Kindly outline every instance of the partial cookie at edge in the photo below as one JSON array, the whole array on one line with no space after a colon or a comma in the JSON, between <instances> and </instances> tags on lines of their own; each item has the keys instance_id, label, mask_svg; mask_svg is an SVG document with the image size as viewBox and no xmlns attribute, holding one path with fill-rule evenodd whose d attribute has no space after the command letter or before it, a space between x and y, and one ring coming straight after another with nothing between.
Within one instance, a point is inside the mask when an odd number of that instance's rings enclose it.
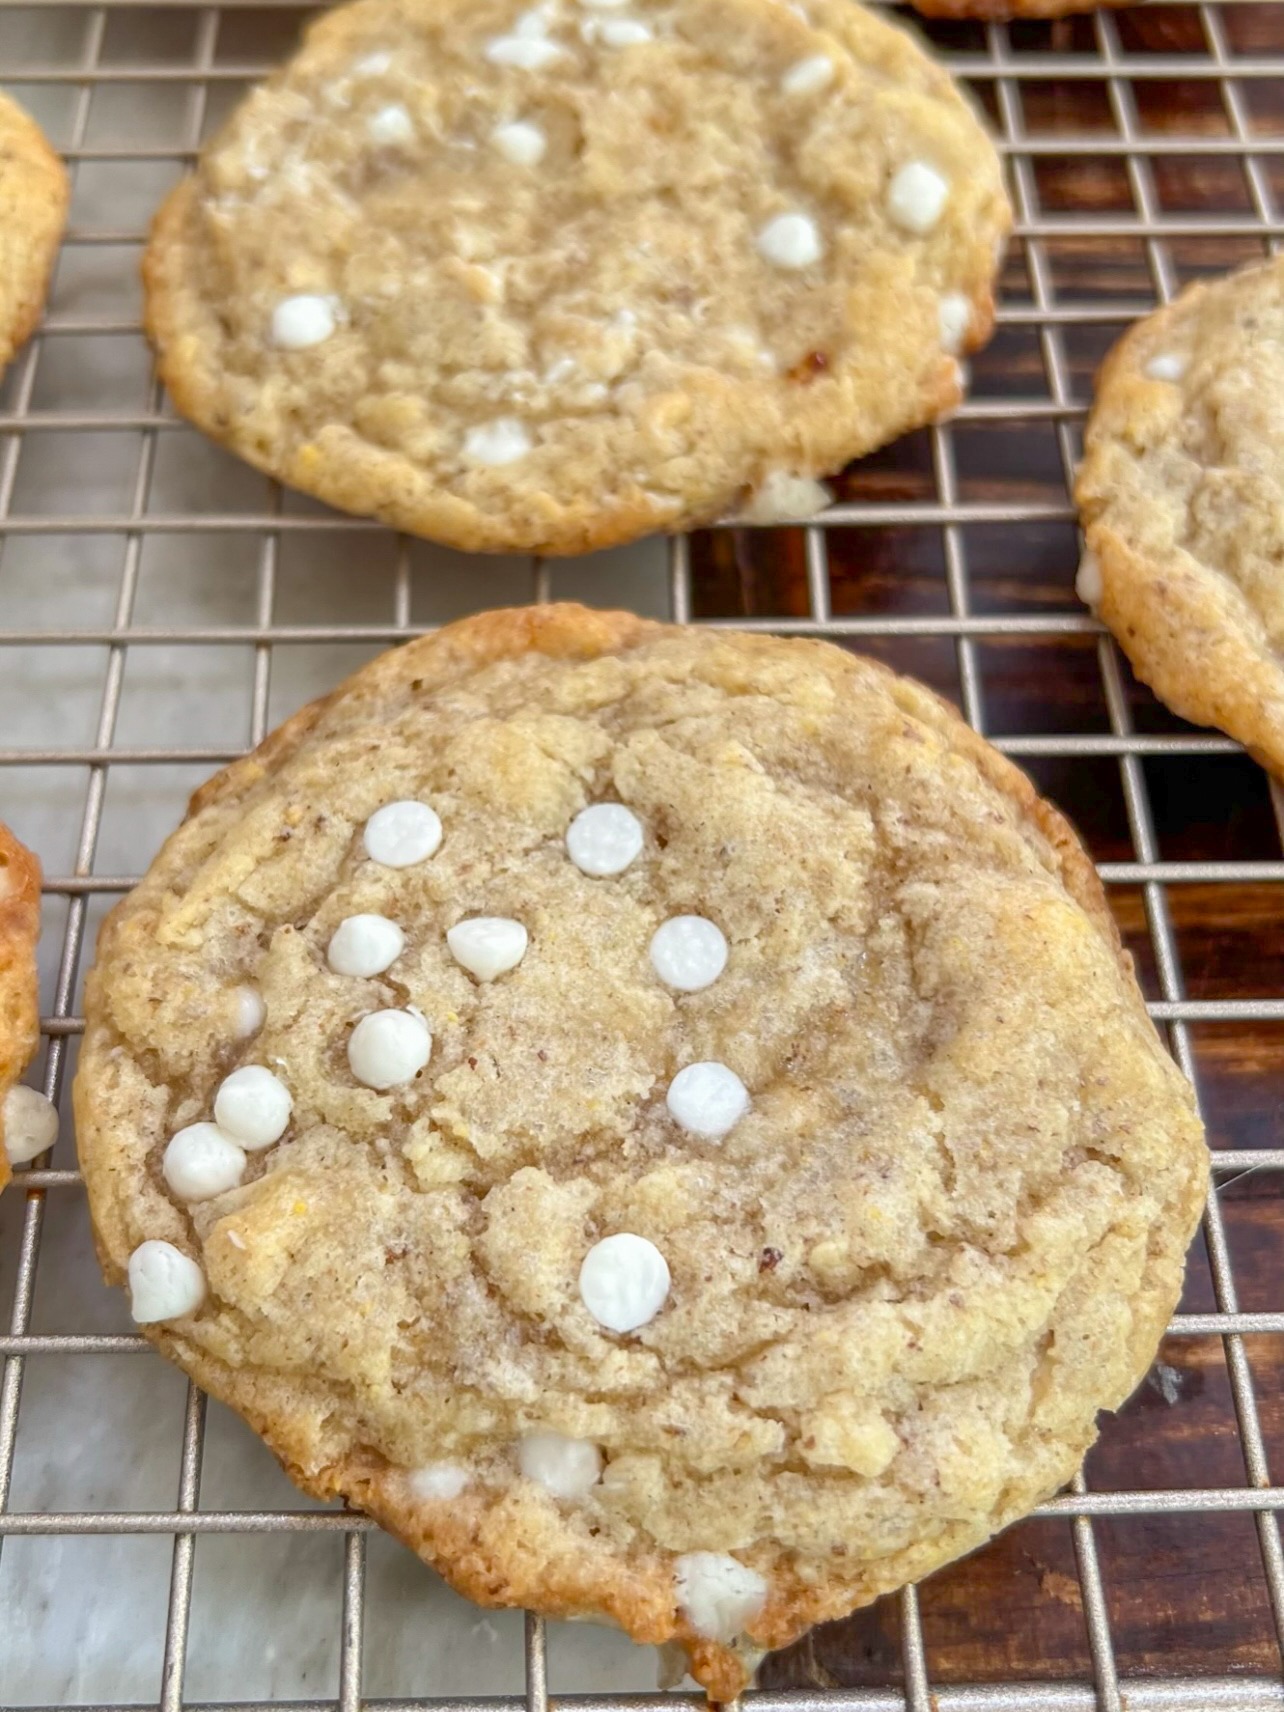
<instances>
[{"instance_id":1,"label":"partial cookie at edge","mask_svg":"<svg viewBox=\"0 0 1284 1712\"><path fill-rule=\"evenodd\" d=\"M66 170L36 124L16 103L0 92L0 372L32 332L42 313L50 275L65 221L69 192Z\"/></svg>"},{"instance_id":2,"label":"partial cookie at edge","mask_svg":"<svg viewBox=\"0 0 1284 1712\"><path fill-rule=\"evenodd\" d=\"M4 1102L34 1054L39 1040L38 994L35 949L39 926L40 872L38 860L0 823L0 1190L9 1180L11 1171L4 1145Z\"/></svg>"},{"instance_id":3,"label":"partial cookie at edge","mask_svg":"<svg viewBox=\"0 0 1284 1712\"><path fill-rule=\"evenodd\" d=\"M1075 493L1089 557L1080 584L1142 678L1174 712L1196 723L1218 727L1243 744L1270 771L1284 778L1284 591L1278 574L1284 551L1284 440L1276 404L1284 379L1284 258L1190 286L1177 300L1135 324L1110 351L1098 376Z\"/></svg>"}]
</instances>

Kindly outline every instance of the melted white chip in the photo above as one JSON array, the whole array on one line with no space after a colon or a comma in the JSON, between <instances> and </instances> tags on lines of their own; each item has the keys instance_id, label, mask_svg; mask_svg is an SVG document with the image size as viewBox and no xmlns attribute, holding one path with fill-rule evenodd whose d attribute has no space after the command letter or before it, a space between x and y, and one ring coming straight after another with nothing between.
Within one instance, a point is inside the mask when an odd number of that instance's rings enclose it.
<instances>
[{"instance_id":1,"label":"melted white chip","mask_svg":"<svg viewBox=\"0 0 1284 1712\"><path fill-rule=\"evenodd\" d=\"M410 141L415 137L415 129L409 113L402 105L394 103L383 108L368 120L367 130L371 140L380 145L393 145Z\"/></svg>"},{"instance_id":2,"label":"melted white chip","mask_svg":"<svg viewBox=\"0 0 1284 1712\"><path fill-rule=\"evenodd\" d=\"M531 438L523 424L514 418L500 418L493 422L472 428L465 434L464 455L470 462L490 467L499 467L515 462L529 453L532 448Z\"/></svg>"},{"instance_id":3,"label":"melted white chip","mask_svg":"<svg viewBox=\"0 0 1284 1712\"><path fill-rule=\"evenodd\" d=\"M642 824L630 809L618 803L598 803L585 808L577 814L567 831L566 844L569 858L581 872L593 877L614 876L624 871L642 851L644 839Z\"/></svg>"},{"instance_id":4,"label":"melted white chip","mask_svg":"<svg viewBox=\"0 0 1284 1712\"><path fill-rule=\"evenodd\" d=\"M1188 364L1186 357L1173 353L1159 353L1148 361L1145 367L1145 374L1152 379L1173 383L1179 382L1185 375Z\"/></svg>"},{"instance_id":5,"label":"melted white chip","mask_svg":"<svg viewBox=\"0 0 1284 1712\"><path fill-rule=\"evenodd\" d=\"M670 1290L670 1273L664 1257L650 1240L631 1233L617 1233L598 1241L586 1254L579 1273L579 1291L584 1306L598 1323L616 1333L630 1333L649 1323L662 1308Z\"/></svg>"},{"instance_id":6,"label":"melted white chip","mask_svg":"<svg viewBox=\"0 0 1284 1712\"><path fill-rule=\"evenodd\" d=\"M480 981L488 982L513 969L524 957L528 943L527 930L521 923L511 918L495 917L478 917L462 921L448 930L446 936L449 949L457 961Z\"/></svg>"},{"instance_id":7,"label":"melted white chip","mask_svg":"<svg viewBox=\"0 0 1284 1712\"><path fill-rule=\"evenodd\" d=\"M364 828L363 843L368 857L383 866L399 869L414 865L431 857L439 847L442 837L442 822L431 806L419 801L399 800L385 805L370 816Z\"/></svg>"},{"instance_id":8,"label":"melted white chip","mask_svg":"<svg viewBox=\"0 0 1284 1712\"><path fill-rule=\"evenodd\" d=\"M675 1568L675 1582L679 1605L695 1632L701 1637L726 1644L734 1640L765 1604L769 1588L763 1577L731 1556L712 1552L694 1552L678 1558Z\"/></svg>"},{"instance_id":9,"label":"melted white chip","mask_svg":"<svg viewBox=\"0 0 1284 1712\"><path fill-rule=\"evenodd\" d=\"M758 251L768 262L783 269L800 270L818 261L824 253L818 227L809 216L795 211L776 216L765 225L759 233L756 242Z\"/></svg>"},{"instance_id":10,"label":"melted white chip","mask_svg":"<svg viewBox=\"0 0 1284 1712\"><path fill-rule=\"evenodd\" d=\"M935 168L922 161L913 161L900 168L891 180L887 195L887 211L895 224L916 235L926 234L936 225L944 209L949 193L949 183Z\"/></svg>"},{"instance_id":11,"label":"melted white chip","mask_svg":"<svg viewBox=\"0 0 1284 1712\"><path fill-rule=\"evenodd\" d=\"M203 1201L224 1193L240 1184L246 1167L246 1155L241 1146L214 1123L200 1122L178 1130L167 1145L162 1163L162 1172L168 1185L180 1199L190 1202Z\"/></svg>"},{"instance_id":12,"label":"melted white chip","mask_svg":"<svg viewBox=\"0 0 1284 1712\"><path fill-rule=\"evenodd\" d=\"M353 1075L365 1086L381 1091L410 1082L429 1061L433 1037L422 1018L409 1010L387 1009L370 1014L360 1020L349 1038L348 1059Z\"/></svg>"},{"instance_id":13,"label":"melted white chip","mask_svg":"<svg viewBox=\"0 0 1284 1712\"><path fill-rule=\"evenodd\" d=\"M409 1485L414 1496L424 1500L450 1500L459 1496L469 1484L469 1473L463 1466L446 1461L437 1461L425 1465L412 1473L409 1478Z\"/></svg>"},{"instance_id":14,"label":"melted white chip","mask_svg":"<svg viewBox=\"0 0 1284 1712\"><path fill-rule=\"evenodd\" d=\"M783 74L780 87L786 95L808 95L817 93L827 87L834 77L835 69L833 62L826 54L816 54L798 61Z\"/></svg>"},{"instance_id":15,"label":"melted white chip","mask_svg":"<svg viewBox=\"0 0 1284 1712\"><path fill-rule=\"evenodd\" d=\"M639 20L627 19L605 19L598 25L597 37L608 46L614 48L622 48L635 45L640 45L653 39L653 32L647 24Z\"/></svg>"},{"instance_id":16,"label":"melted white chip","mask_svg":"<svg viewBox=\"0 0 1284 1712\"><path fill-rule=\"evenodd\" d=\"M619 8L630 3L630 0L580 0L581 4L592 10L610 10Z\"/></svg>"},{"instance_id":17,"label":"melted white chip","mask_svg":"<svg viewBox=\"0 0 1284 1712\"><path fill-rule=\"evenodd\" d=\"M739 1077L725 1065L714 1060L688 1065L672 1079L666 1097L667 1110L681 1128L694 1135L711 1140L721 1140L746 1113L750 1104L748 1092Z\"/></svg>"},{"instance_id":18,"label":"melted white chip","mask_svg":"<svg viewBox=\"0 0 1284 1712\"><path fill-rule=\"evenodd\" d=\"M575 1439L554 1431L540 1431L525 1436L518 1446L518 1460L521 1473L544 1487L554 1497L566 1500L582 1498L600 1479L602 1460L598 1446L588 1441Z\"/></svg>"},{"instance_id":19,"label":"melted white chip","mask_svg":"<svg viewBox=\"0 0 1284 1712\"><path fill-rule=\"evenodd\" d=\"M27 1163L52 1146L57 1139L59 1123L57 1110L42 1093L18 1083L10 1089L4 1100L2 1125L5 1153L11 1165Z\"/></svg>"},{"instance_id":20,"label":"melted white chip","mask_svg":"<svg viewBox=\"0 0 1284 1712\"><path fill-rule=\"evenodd\" d=\"M334 333L336 325L334 310L328 298L313 294L301 294L281 300L273 311L271 327L273 343L279 348L290 350L306 349L322 343Z\"/></svg>"},{"instance_id":21,"label":"melted white chip","mask_svg":"<svg viewBox=\"0 0 1284 1712\"><path fill-rule=\"evenodd\" d=\"M388 51L377 51L365 56L353 65L353 75L364 76L376 76L384 74L391 68L392 56Z\"/></svg>"},{"instance_id":22,"label":"melted white chip","mask_svg":"<svg viewBox=\"0 0 1284 1712\"><path fill-rule=\"evenodd\" d=\"M258 990L249 984L236 988L235 999L236 1013L235 1028L236 1038L245 1039L259 1032L266 1018L266 1006Z\"/></svg>"},{"instance_id":23,"label":"melted white chip","mask_svg":"<svg viewBox=\"0 0 1284 1712\"><path fill-rule=\"evenodd\" d=\"M485 57L493 64L534 71L544 69L562 56L564 50L556 43L534 36L511 35L490 40L485 51Z\"/></svg>"},{"instance_id":24,"label":"melted white chip","mask_svg":"<svg viewBox=\"0 0 1284 1712\"><path fill-rule=\"evenodd\" d=\"M291 1095L280 1079L264 1066L248 1064L233 1072L222 1082L215 1096L214 1115L216 1123L229 1136L247 1150L256 1151L271 1145L279 1139L287 1127L292 1109Z\"/></svg>"},{"instance_id":25,"label":"melted white chip","mask_svg":"<svg viewBox=\"0 0 1284 1712\"><path fill-rule=\"evenodd\" d=\"M205 1276L199 1265L169 1242L154 1239L143 1242L132 1254L128 1263L128 1279L133 1319L140 1324L156 1323L183 1317L196 1311L204 1300L206 1292Z\"/></svg>"},{"instance_id":26,"label":"melted white chip","mask_svg":"<svg viewBox=\"0 0 1284 1712\"><path fill-rule=\"evenodd\" d=\"M949 292L942 295L938 302L938 323L941 347L946 353L953 355L960 351L966 339L972 315L972 302L964 293Z\"/></svg>"},{"instance_id":27,"label":"melted white chip","mask_svg":"<svg viewBox=\"0 0 1284 1712\"><path fill-rule=\"evenodd\" d=\"M1103 582L1099 562L1095 554L1086 550L1081 559L1077 572L1075 585L1077 595L1084 603L1094 610L1099 606L1103 593Z\"/></svg>"},{"instance_id":28,"label":"melted white chip","mask_svg":"<svg viewBox=\"0 0 1284 1712\"><path fill-rule=\"evenodd\" d=\"M384 973L401 954L405 945L404 933L397 924L379 914L357 914L342 921L330 939L327 951L327 961L332 971L343 976L367 978Z\"/></svg>"},{"instance_id":29,"label":"melted white chip","mask_svg":"<svg viewBox=\"0 0 1284 1712\"><path fill-rule=\"evenodd\" d=\"M801 520L815 515L826 508L833 498L831 490L824 484L812 478L773 469L766 474L738 515L740 520L755 523L769 523Z\"/></svg>"},{"instance_id":30,"label":"melted white chip","mask_svg":"<svg viewBox=\"0 0 1284 1712\"><path fill-rule=\"evenodd\" d=\"M547 146L547 140L544 132L538 125L525 121L515 121L499 125L491 134L491 143L504 158L513 164L524 166L535 166L543 159Z\"/></svg>"},{"instance_id":31,"label":"melted white chip","mask_svg":"<svg viewBox=\"0 0 1284 1712\"><path fill-rule=\"evenodd\" d=\"M665 921L654 935L650 944L650 959L658 977L668 985L682 991L694 992L709 987L722 973L727 963L728 949L725 936L715 923L697 915L681 915Z\"/></svg>"}]
</instances>

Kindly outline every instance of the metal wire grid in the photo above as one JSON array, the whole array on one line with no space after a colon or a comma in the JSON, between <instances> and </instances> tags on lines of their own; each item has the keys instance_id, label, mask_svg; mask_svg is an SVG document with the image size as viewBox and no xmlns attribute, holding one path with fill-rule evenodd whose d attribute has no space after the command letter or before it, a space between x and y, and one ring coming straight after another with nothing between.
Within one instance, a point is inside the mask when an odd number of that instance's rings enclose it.
<instances>
[{"instance_id":1,"label":"metal wire grid","mask_svg":"<svg viewBox=\"0 0 1284 1712\"><path fill-rule=\"evenodd\" d=\"M51 340L77 334L137 336L136 319L55 314L17 363L0 423L0 542L26 535L103 535L122 544L111 624L0 629L4 647L83 643L107 651L92 745L0 748L0 767L83 767L87 776L71 873L48 876L45 892L68 902L52 1012L45 1020L44 1088L56 1100L64 1079L91 899L127 889L134 876L93 873L110 768L148 763L221 763L244 750L230 743L183 749L115 742L129 650L174 643L252 646L249 739L266 734L274 649L294 643L390 643L415 633L411 545L398 543L389 624L278 623L274 616L282 542L293 532L373 534L375 526L348 517L287 513L277 489L264 509L159 513L149 506L161 436L181 431L153 381L143 410L46 411L33 408L39 363ZM1284 75L1284 19L1277 56L1232 51L1220 5L1197 5L1202 53L1128 53L1114 17L1093 20L1091 50L1024 52L1017 31L994 25L945 59L991 98L1010 171L1031 301L1003 307L1000 326L1036 330L1047 396L972 400L954 422L1053 422L1066 478L1071 474L1083 401L1072 388L1064 338L1074 327L1125 323L1140 307L1058 293L1048 246L1061 238L1130 237L1142 242L1156 301L1167 301L1178 286L1169 245L1183 238L1255 239L1264 251L1284 235L1271 187L1270 158L1284 155L1284 137L1254 130L1244 87ZM1014 757L1117 760L1133 856L1100 866L1106 883L1140 887L1160 990L1151 1015L1168 1026L1177 1061L1195 1080L1192 1023L1284 1020L1284 998L1188 999L1167 890L1174 885L1284 882L1284 860L1164 861L1142 761L1147 757L1233 754L1236 746L1214 735L1138 733L1117 651L1086 615L975 611L966 532L972 524L1030 525L1073 518L1069 501L975 501L962 498L953 425L930 434L935 501L841 502L805 532L806 614L734 621L737 625L844 639L947 638L954 644L963 711L978 731L987 728L979 646L990 639L1095 634L1109 730L997 738ZM1284 1707L1284 1684L1278 1678L1120 1679L1092 1518L1175 1512L1248 1512L1254 1516L1277 1639L1284 1645L1284 1563L1278 1523L1284 1488L1272 1484L1244 1334L1284 1334L1284 1312L1241 1312L1221 1204L1212 1196L1204 1226L1217 1311L1176 1316L1170 1336L1222 1339L1244 1461L1244 1484L1213 1489L1091 1492L1082 1479L1036 1514L1071 1519L1092 1667L1091 1682L932 1686L916 1590L902 1593L903 1681L896 1688L752 1695L760 1712L879 1712L1048 1711ZM158 1707L181 1709L197 1534L297 1531L342 1532L344 1569L337 1700L292 1701L293 1712L404 1705L361 1696L367 1520L342 1512L201 1510L205 1398L188 1386L176 1504L168 1512L13 1512L9 1508L25 1362L47 1354L137 1354L149 1347L135 1335L34 1334L31 1327L38 1255L49 1196L79 1193L76 1171L32 1168L21 1181L26 1196L9 1330L0 1337L0 1535L144 1533L174 1537ZM191 58L183 66L103 63L110 7L83 8L75 62L23 65L12 85L20 96L48 84L73 92L65 152L74 173L91 161L180 161L200 144L212 90L258 77L267 66L216 60L219 30L231 7L199 9ZM134 621L145 542L160 533L257 537L257 603L252 625L143 625ZM936 526L941 532L949 613L844 616L833 611L829 538L839 527ZM133 433L139 447L128 510L105 516L34 514L13 508L24 444L53 429ZM183 148L95 147L86 143L94 98L108 85L179 85L187 102ZM1128 215L1044 214L1036 174L1041 158L1082 156L1123 161L1133 206ZM1168 154L1239 163L1252 212L1177 218L1163 212L1155 165ZM1028 84L1050 78L1104 82L1117 135L1031 136L1022 103ZM1150 79L1210 83L1218 92L1230 135L1154 134L1139 121L1137 92ZM543 1622L527 1616L525 1697L434 1701L445 1708L549 1705ZM675 620L696 619L699 588L688 538L667 543L668 604ZM1284 1148L1220 1150L1214 1180L1248 1169L1284 1170ZM573 1696L584 1712L654 1712L674 1696ZM69 247L137 245L141 232L97 227L69 232ZM559 573L540 562L529 568L531 599L550 599Z\"/></svg>"}]
</instances>

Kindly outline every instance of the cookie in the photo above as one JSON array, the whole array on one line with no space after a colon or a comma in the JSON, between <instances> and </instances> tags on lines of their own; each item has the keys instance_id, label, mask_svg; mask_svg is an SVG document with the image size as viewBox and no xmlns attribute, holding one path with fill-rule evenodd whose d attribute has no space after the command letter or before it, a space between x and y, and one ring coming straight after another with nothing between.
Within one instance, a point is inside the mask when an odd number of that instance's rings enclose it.
<instances>
[{"instance_id":1,"label":"cookie","mask_svg":"<svg viewBox=\"0 0 1284 1712\"><path fill-rule=\"evenodd\" d=\"M1110 353L1098 377L1076 492L1087 549L1078 582L1079 593L1111 629L1138 674L1174 712L1196 723L1218 727L1246 746L1265 767L1284 778L1284 414L1284 257L1187 290L1175 302L1134 325Z\"/></svg>"},{"instance_id":2,"label":"cookie","mask_svg":"<svg viewBox=\"0 0 1284 1712\"><path fill-rule=\"evenodd\" d=\"M147 324L176 407L252 464L330 503L468 549L571 554L741 511L755 520L811 514L829 497L815 478L952 408L961 393L957 355L989 336L997 256L1011 221L996 150L962 95L908 36L847 0L817 0L807 14L778 0L549 1L523 11L515 0L363 0L325 15L285 71L251 94L159 212L145 262Z\"/></svg>"},{"instance_id":3,"label":"cookie","mask_svg":"<svg viewBox=\"0 0 1284 1712\"><path fill-rule=\"evenodd\" d=\"M349 1497L477 1601L614 1621L641 1642L679 1641L711 1696L729 1700L760 1654L967 1551L1069 1479L1094 1436L1097 1410L1120 1404L1145 1372L1177 1295L1208 1163L1191 1092L1154 1034L1089 860L1061 816L930 691L828 644L714 633L558 605L478 616L381 657L214 779L100 938L75 1095L81 1156L103 1266L158 1347L255 1425L305 1491Z\"/></svg>"},{"instance_id":4,"label":"cookie","mask_svg":"<svg viewBox=\"0 0 1284 1712\"><path fill-rule=\"evenodd\" d=\"M0 91L0 371L33 330L41 314L66 215L69 191L65 169L34 121L15 103Z\"/></svg>"},{"instance_id":5,"label":"cookie","mask_svg":"<svg viewBox=\"0 0 1284 1712\"><path fill-rule=\"evenodd\" d=\"M19 1083L19 1078L34 1055L39 1041L39 1014L35 950L39 927L40 871L37 859L0 823L0 1190L10 1180L12 1164L28 1161L53 1144L57 1131L57 1114L45 1097Z\"/></svg>"}]
</instances>

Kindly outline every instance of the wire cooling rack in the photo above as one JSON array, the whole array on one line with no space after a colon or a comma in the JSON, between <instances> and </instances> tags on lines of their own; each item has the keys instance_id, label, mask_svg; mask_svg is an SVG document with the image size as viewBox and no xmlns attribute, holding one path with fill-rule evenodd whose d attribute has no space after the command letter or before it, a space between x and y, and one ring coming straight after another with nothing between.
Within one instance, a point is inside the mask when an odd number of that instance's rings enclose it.
<instances>
[{"instance_id":1,"label":"wire cooling rack","mask_svg":"<svg viewBox=\"0 0 1284 1712\"><path fill-rule=\"evenodd\" d=\"M79 982L102 910L132 883L196 782L378 648L474 607L569 595L690 620L828 637L872 652L938 686L1077 820L1097 859L1157 1020L1200 1091L1215 1153L1215 1188L1183 1300L1150 1381L1104 1433L1075 1486L976 1557L767 1661L758 1712L1283 1708L1284 1567L1270 1462L1284 1425L1280 1105L1284 1098L1284 873L1277 808L1262 774L1228 741L1174 721L1141 689L1072 593L1078 545L1067 490L1094 366L1122 326L1195 276L1264 256L1284 234L1284 5L1175 4L1042 24L924 26L988 112L1008 163L1017 217L994 344L973 362L971 398L951 424L909 438L847 474L831 512L808 529L718 530L568 565L465 560L281 493L176 422L152 378L140 327L136 266L149 210L241 90L289 50L301 7L0 3L0 75L67 153L76 193L47 323L0 384L0 810L45 858L43 1087L63 1098L77 1048ZM67 1121L51 1167L26 1171L0 1207L0 1704L117 1708L291 1704L299 1712L424 1703L544 1712L552 1696L591 1712L648 1712L674 1700L637 1689L640 1654L527 1618L480 1618L355 1514L311 1507L265 1469L247 1432L151 1356L96 1279Z\"/></svg>"}]
</instances>

